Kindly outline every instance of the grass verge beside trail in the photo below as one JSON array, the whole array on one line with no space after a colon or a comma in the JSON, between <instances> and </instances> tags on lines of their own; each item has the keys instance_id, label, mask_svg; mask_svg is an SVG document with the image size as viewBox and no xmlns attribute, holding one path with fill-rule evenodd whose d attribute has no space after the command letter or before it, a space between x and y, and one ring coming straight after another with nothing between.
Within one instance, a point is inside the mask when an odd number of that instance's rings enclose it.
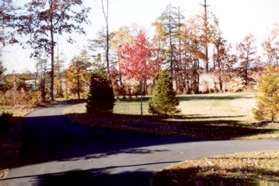
<instances>
[{"instance_id":1,"label":"grass verge beside trail","mask_svg":"<svg viewBox=\"0 0 279 186\"><path fill-rule=\"evenodd\" d=\"M2 114L2 113L6 113L11 114L10 116L6 116L5 119L1 118L0 119L0 139L3 138L3 134L5 135L9 129L9 128L14 127L17 125L21 125L22 121L23 121L23 117L29 113L34 110L34 108L29 106L0 106L0 118Z\"/></svg>"},{"instance_id":2,"label":"grass verge beside trail","mask_svg":"<svg viewBox=\"0 0 279 186\"><path fill-rule=\"evenodd\" d=\"M183 162L173 166L169 167L162 171L157 174L154 179L154 186L171 186L194 185L214 185L218 186L225 185L246 185L244 186L256 185L260 186L268 185L272 186L279 185L279 151L268 151L266 152L242 153L229 155L219 156L207 158L200 160L192 160Z\"/></svg>"},{"instance_id":3,"label":"grass verge beside trail","mask_svg":"<svg viewBox=\"0 0 279 186\"><path fill-rule=\"evenodd\" d=\"M119 100L115 103L113 114L108 116L93 116L86 114L86 104L84 103L75 105L70 107L65 110L65 114L74 122L98 127L102 127L136 131L141 132L164 135L175 135L211 139L248 139L271 138L275 138L279 137L279 126L277 123L266 126L259 126L253 118L252 109L255 105L255 97L253 93L225 93L223 94L193 95L179 96L181 113L171 118L166 118L152 115L148 113L148 103L146 98L144 102L144 116L140 116L140 103L138 99L126 100Z\"/></svg>"},{"instance_id":4,"label":"grass verge beside trail","mask_svg":"<svg viewBox=\"0 0 279 186\"><path fill-rule=\"evenodd\" d=\"M22 117L34 110L34 108L30 106L0 106L0 115L3 111L4 112L12 113L14 115L12 116L18 117Z\"/></svg>"}]
</instances>

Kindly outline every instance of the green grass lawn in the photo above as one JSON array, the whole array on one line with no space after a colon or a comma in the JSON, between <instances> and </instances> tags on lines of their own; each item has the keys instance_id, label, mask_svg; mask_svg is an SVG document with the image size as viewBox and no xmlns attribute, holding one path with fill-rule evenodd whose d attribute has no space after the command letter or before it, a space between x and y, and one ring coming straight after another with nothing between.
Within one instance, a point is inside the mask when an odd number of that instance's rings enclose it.
<instances>
[{"instance_id":1,"label":"green grass lawn","mask_svg":"<svg viewBox=\"0 0 279 186\"><path fill-rule=\"evenodd\" d=\"M179 107L182 112L177 115L187 116L201 116L207 119L217 117L221 119L229 119L234 118L241 121L245 122L256 122L253 118L252 109L255 105L255 93L225 93L223 94L217 94L195 95L188 95L178 96L179 102L180 102ZM114 113L121 114L136 115L140 115L140 103L138 99L132 100L120 100L116 102L114 109ZM148 112L148 98L145 98L144 103L144 115L151 115ZM197 117L197 119L202 119L199 117ZM191 119L195 119L194 117Z\"/></svg>"},{"instance_id":2,"label":"green grass lawn","mask_svg":"<svg viewBox=\"0 0 279 186\"><path fill-rule=\"evenodd\" d=\"M140 115L140 101L137 99L133 99L131 100L117 100L114 106L113 113L118 114L136 115ZM65 111L65 113L86 113L86 105L85 103L81 103L67 108ZM143 103L144 116L145 115L150 115L148 112L148 101L146 98Z\"/></svg>"},{"instance_id":3,"label":"green grass lawn","mask_svg":"<svg viewBox=\"0 0 279 186\"><path fill-rule=\"evenodd\" d=\"M154 133L174 135L182 135L207 138L212 139L239 139L243 138L247 139L264 138L275 138L279 137L279 125L276 123L259 127L257 122L254 120L252 110L256 106L255 93L224 93L222 94L213 94L191 95L178 96L180 104L179 105L181 112L173 117L169 118L164 118L157 116L152 116L148 111L148 98L144 98L144 116L140 116L140 100L136 98L128 100L118 100L115 104L112 117L106 117L104 122L99 118L98 123L96 118L91 118L86 114L86 107L85 103L75 105L66 109L65 113L72 116L75 115L75 119L79 122L84 122L88 124L97 125L102 122L102 127L126 128L127 129L147 131ZM139 121L137 120L142 120L145 124L141 127L138 125ZM138 121L135 127L134 121ZM150 126L146 124L150 122Z\"/></svg>"},{"instance_id":4,"label":"green grass lawn","mask_svg":"<svg viewBox=\"0 0 279 186\"><path fill-rule=\"evenodd\" d=\"M224 119L234 117L244 120L249 121L254 121L251 110L255 105L254 93L228 93L226 94L217 94L195 95L191 95L177 96L180 102L179 106L182 111L179 115L183 115L187 116L192 115L213 116L217 116ZM140 100L137 98L132 98L131 100L127 99L121 99L116 101L113 112L119 114L136 115L140 115ZM144 115L152 115L148 111L148 98L144 98L143 105ZM81 104L79 109L75 110L80 113L85 112L85 104ZM84 109L80 108L84 106Z\"/></svg>"},{"instance_id":5,"label":"green grass lawn","mask_svg":"<svg viewBox=\"0 0 279 186\"><path fill-rule=\"evenodd\" d=\"M114 108L113 112L116 114L120 114L135 115L140 115L140 102L136 100L129 101L121 100L123 101L118 100L115 105ZM151 115L148 112L148 102L146 99L143 103L143 114L146 115Z\"/></svg>"}]
</instances>

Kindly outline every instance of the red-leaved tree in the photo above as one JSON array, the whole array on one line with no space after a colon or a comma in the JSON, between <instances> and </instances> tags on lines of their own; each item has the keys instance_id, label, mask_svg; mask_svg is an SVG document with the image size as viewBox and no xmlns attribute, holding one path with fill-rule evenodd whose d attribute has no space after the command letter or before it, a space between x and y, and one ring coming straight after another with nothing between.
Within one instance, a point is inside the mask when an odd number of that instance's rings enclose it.
<instances>
[{"instance_id":1,"label":"red-leaved tree","mask_svg":"<svg viewBox=\"0 0 279 186\"><path fill-rule=\"evenodd\" d=\"M144 32L140 32L133 40L132 44L130 45L127 44L121 47L120 52L120 65L121 73L128 78L140 81L141 86L141 116L143 113L143 107L142 103L143 93L143 82L148 80L155 76L159 69L159 66L160 60L155 57L157 55L154 55L151 43L148 40L145 33Z\"/></svg>"}]
</instances>

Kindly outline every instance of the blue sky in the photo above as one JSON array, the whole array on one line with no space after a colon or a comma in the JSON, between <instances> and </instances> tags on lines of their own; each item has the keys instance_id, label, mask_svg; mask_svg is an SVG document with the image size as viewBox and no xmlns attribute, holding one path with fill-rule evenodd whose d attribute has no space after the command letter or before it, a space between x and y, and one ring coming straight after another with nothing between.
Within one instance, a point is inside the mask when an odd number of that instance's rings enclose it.
<instances>
[{"instance_id":1,"label":"blue sky","mask_svg":"<svg viewBox=\"0 0 279 186\"><path fill-rule=\"evenodd\" d=\"M215 13L219 19L220 23L220 27L223 32L224 37L230 42L235 44L243 39L245 35L251 33L255 34L260 52L260 43L265 39L275 23L279 23L279 15L278 13L279 1L277 0L209 0L207 2L211 5L209 9ZM110 0L110 30L112 31L116 30L121 26L132 26L134 23L146 31L152 33L152 29L151 24L162 12L169 3L171 3L176 6L180 6L186 18L186 19L201 12L203 8L199 5L204 1L202 0L123 0ZM71 45L63 41L63 37L59 39L60 45L59 50L63 52L66 63L75 55L79 54L80 50L86 47L87 43L86 41L95 37L97 31L100 30L104 23L101 8L100 0L85 0L86 5L91 6L91 12L89 17L91 24L86 26L87 35L74 36L77 42ZM24 50L17 46L3 48L4 50L3 61L9 72L15 71L20 72L31 70L34 70L34 61L29 58L30 50L26 49Z\"/></svg>"}]
</instances>

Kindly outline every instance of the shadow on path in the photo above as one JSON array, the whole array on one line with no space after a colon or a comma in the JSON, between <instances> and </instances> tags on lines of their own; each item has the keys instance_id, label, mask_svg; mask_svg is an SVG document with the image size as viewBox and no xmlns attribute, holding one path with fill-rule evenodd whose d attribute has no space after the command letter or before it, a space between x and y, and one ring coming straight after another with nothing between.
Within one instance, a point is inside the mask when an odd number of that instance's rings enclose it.
<instances>
[{"instance_id":1,"label":"shadow on path","mask_svg":"<svg viewBox=\"0 0 279 186\"><path fill-rule=\"evenodd\" d=\"M33 186L47 186L52 185L50 186L62 185L73 186L80 185L84 186L99 185L109 186L111 185L132 186L130 185L137 186L147 186L151 185L154 176L154 172L141 170L131 171L117 172L115 173L109 172L115 169L133 167L133 168L138 167L152 165L159 165L164 166L164 164L177 163L176 161L172 162L157 162L145 164L137 164L121 166L112 166L99 169L79 170L75 170L69 171L50 174L38 175L33 175L3 179L3 181L7 181L16 179L20 179L33 178Z\"/></svg>"},{"instance_id":2,"label":"shadow on path","mask_svg":"<svg viewBox=\"0 0 279 186\"><path fill-rule=\"evenodd\" d=\"M187 137L158 136L118 130L104 129L73 124L67 118L62 115L56 114L53 115L46 113L45 116L40 116L32 115L26 118L23 127L22 141L23 143L19 159L15 164L9 165L9 169L22 166L48 162L61 163L67 163L76 161L82 159L90 159L94 160L112 155L122 154L120 153L138 155L151 154L160 152L165 153L169 150L162 148L158 149L148 148L150 146L173 144L192 142L203 140ZM140 186L149 185L153 172L147 171L142 167L147 166L153 166L160 165L161 168L168 164L177 162L161 161L157 162L153 159L146 163L138 163L127 165L126 164L96 169L82 170L83 166L79 164L71 171L66 172L63 170L57 171L60 173L55 173L40 175L34 175L8 178L4 181L11 181L25 179L32 179L38 185L106 185L142 185ZM215 120L200 122L190 121L187 123L180 121L160 121L163 123L169 123L175 126L187 126L184 130L200 130L202 126L206 131L210 132L217 129L210 125L210 122L218 125L218 123L230 122L235 125L226 129L238 128L235 136L240 136L247 132L254 133L259 133L263 131L249 129L242 132L235 121L222 121L217 119ZM92 118L92 122L99 122L100 119L104 122L129 122L133 120L135 126L142 127L146 127L150 125L152 121L151 117L141 118L137 116L115 115L105 118ZM7 165L1 163L0 168L7 168ZM78 117L87 117L81 113ZM226 128L217 128L221 131ZM113 156L110 161L114 162ZM29 171L34 173L36 170ZM218 127L225 127L221 125Z\"/></svg>"},{"instance_id":3,"label":"shadow on path","mask_svg":"<svg viewBox=\"0 0 279 186\"><path fill-rule=\"evenodd\" d=\"M14 164L5 165L5 163L1 164L0 168L10 168L52 161L65 161L69 160L74 161L83 158L87 159L94 158L102 158L110 155L122 153L137 154L153 154L156 150L145 149L144 147L159 145L174 144L198 141L203 141L202 139L187 137L159 136L128 131L92 127L84 125L79 125L71 123L65 115L51 115L49 116L30 116L26 118L22 133L22 147L20 154L19 161ZM218 118L209 118L212 120L187 120L190 118L207 118L200 116L192 116L186 117L186 120L175 120L168 121L158 117L148 116L141 118L137 116L115 114L110 116L94 118L84 114L74 114L77 117L89 120L89 123L104 123L109 122L118 125L126 122L135 128L144 129L148 128L152 131L166 130L161 127L168 127L169 130L177 131L181 133L181 131L189 131L198 136L212 136L216 139L220 138L227 139L261 133L266 133L273 132L269 129L261 129L245 127L234 120L222 120ZM160 151L167 150L166 148ZM161 124L154 124L159 122Z\"/></svg>"},{"instance_id":4,"label":"shadow on path","mask_svg":"<svg viewBox=\"0 0 279 186\"><path fill-rule=\"evenodd\" d=\"M23 143L18 163L7 165L1 163L0 168L12 168L21 167L27 165L34 165L40 163L55 161L59 162L74 161L82 159L94 159L103 158L107 156L121 153L130 154L151 154L155 152L164 152L168 151L167 149L151 150L145 148L149 146L197 141L196 139L184 137L170 137L156 136L132 132L118 131L107 129L103 129L73 124L63 115L56 115L54 116L30 116L26 118L23 126L22 135ZM63 172L55 174L35 175L16 177L12 177L1 181L20 183L23 178L24 182L29 179L34 180L33 185L59 185L145 185L149 185L151 177L154 173L141 170L142 166L149 166L162 164L162 167L170 163L177 163L175 162L154 162L154 163L117 166L98 169L86 170L76 170L68 172ZM128 172L124 171L111 174L109 170L119 169L130 166L132 170Z\"/></svg>"},{"instance_id":5,"label":"shadow on path","mask_svg":"<svg viewBox=\"0 0 279 186\"><path fill-rule=\"evenodd\" d=\"M184 137L172 137L154 136L145 134L141 134L133 132L117 131L109 129L103 129L71 124L64 116L45 116L43 117L31 117L27 118L23 130L23 146L21 152L21 161L18 166L26 165L51 161L60 161L78 158L80 157L84 158L88 158L92 157L96 158L119 153L144 154L153 152L152 150L142 149L134 149L137 148L157 145L197 141L196 139Z\"/></svg>"}]
</instances>

